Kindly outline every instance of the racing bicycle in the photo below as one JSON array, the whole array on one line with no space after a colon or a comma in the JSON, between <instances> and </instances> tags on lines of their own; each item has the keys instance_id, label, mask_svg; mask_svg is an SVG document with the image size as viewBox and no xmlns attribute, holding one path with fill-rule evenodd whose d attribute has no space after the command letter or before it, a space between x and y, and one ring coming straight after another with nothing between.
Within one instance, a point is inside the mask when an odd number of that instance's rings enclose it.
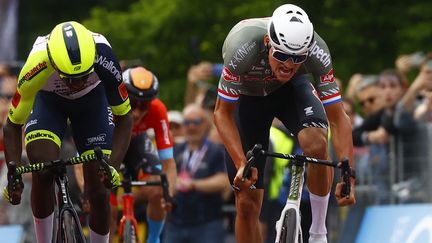
<instances>
[{"instance_id":1,"label":"racing bicycle","mask_svg":"<svg viewBox=\"0 0 432 243\"><path fill-rule=\"evenodd\" d=\"M350 168L348 159L337 161L322 160L297 154L295 155L271 152L263 150L261 144L256 144L251 150L247 152L247 162L242 177L243 181L250 176L250 170L259 156L272 157L286 159L292 162L291 167L291 182L287 200L284 208L281 213L280 219L276 223L276 239L275 243L303 243L301 227L300 206L301 194L304 182L304 178L305 164L311 163L339 168L341 171L342 179L344 183L342 189L342 196L348 198L350 194L350 189L351 183L350 178L354 176L354 170Z\"/></svg>"},{"instance_id":2,"label":"racing bicycle","mask_svg":"<svg viewBox=\"0 0 432 243\"><path fill-rule=\"evenodd\" d=\"M138 226L137 221L134 214L134 197L132 191L132 187L145 186L161 186L163 191L163 197L166 202L172 202L172 198L169 193L169 184L165 173L160 174L160 181L132 181L128 175L128 173L124 173L125 177L121 182L121 186L124 190L122 197L123 208L122 213L123 214L120 220L119 228L118 232L119 238L119 242L124 243L134 243L145 242L145 240L140 241L138 235Z\"/></svg>"},{"instance_id":3,"label":"racing bicycle","mask_svg":"<svg viewBox=\"0 0 432 243\"><path fill-rule=\"evenodd\" d=\"M85 243L86 241L82 229L79 218L71 200L69 192L68 181L66 166L87 163L91 161L98 160L105 173L108 177L107 181L111 182L111 174L109 166L106 159L103 155L100 147L96 147L93 153L83 156L72 157L66 160L60 159L47 162L36 163L17 167L15 162L8 162L8 169L14 179L18 175L27 173L43 171L50 169L55 172L55 180L57 187L56 193L57 193L56 207L57 209L55 229L53 233L53 242L62 243Z\"/></svg>"}]
</instances>

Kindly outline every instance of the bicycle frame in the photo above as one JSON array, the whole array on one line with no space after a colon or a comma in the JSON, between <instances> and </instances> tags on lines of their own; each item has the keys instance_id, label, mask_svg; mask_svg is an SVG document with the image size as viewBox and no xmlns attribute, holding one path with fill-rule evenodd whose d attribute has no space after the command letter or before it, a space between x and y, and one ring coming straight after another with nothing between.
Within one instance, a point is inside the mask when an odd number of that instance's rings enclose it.
<instances>
[{"instance_id":1,"label":"bicycle frame","mask_svg":"<svg viewBox=\"0 0 432 243\"><path fill-rule=\"evenodd\" d=\"M305 166L297 165L293 164L291 170L291 180L289 192L287 200L285 206L282 210L281 215L279 219L276 223L276 239L275 243L286 243L279 240L286 237L281 237L284 230L283 227L287 227L283 223L288 211L294 211L296 222L294 232L299 232L292 237L294 237L293 242L303 243L301 231L300 222L301 217L300 216L300 207L301 195L303 190Z\"/></svg>"},{"instance_id":2,"label":"bicycle frame","mask_svg":"<svg viewBox=\"0 0 432 243\"><path fill-rule=\"evenodd\" d=\"M120 220L119 229L119 233L120 242L124 242L123 236L124 234L124 227L126 222L129 221L132 223L132 227L134 227L136 233L138 230L138 226L137 221L134 214L134 197L131 191L132 182L130 181L124 181L122 182L122 186L124 189L124 193L122 197L123 207L123 214ZM139 238L136 234L135 236L136 242L140 242Z\"/></svg>"},{"instance_id":3,"label":"bicycle frame","mask_svg":"<svg viewBox=\"0 0 432 243\"><path fill-rule=\"evenodd\" d=\"M28 173L41 171L54 168L56 185L58 189L56 202L58 207L57 223L55 224L57 228L57 233L53 232L53 238L58 242L63 242L66 236L66 235L62 228L67 228L72 227L74 233L73 237L80 242L86 242L84 236L80 222L76 211L74 208L69 195L68 182L66 174L66 166L91 162L89 161L99 160L102 166L108 175L108 180L111 181L111 173L107 162L103 155L100 147L96 147L94 150L95 153L82 156L73 157L63 161L62 159L39 163L35 163L28 165L18 166L18 168L14 162L8 162L8 170L12 172L14 179L18 175ZM63 221L63 219L68 213L72 217L73 223ZM73 224L77 227L73 228Z\"/></svg>"},{"instance_id":4,"label":"bicycle frame","mask_svg":"<svg viewBox=\"0 0 432 243\"><path fill-rule=\"evenodd\" d=\"M123 214L121 218L119 227L118 234L120 238L120 242L124 242L124 236L123 238L126 223L129 221L131 222L131 226L135 228L134 229L135 235L131 237L135 239L137 243L141 242L136 234L138 231L138 226L137 221L134 214L134 197L132 191L132 186L161 186L163 190L163 197L167 202L172 201L172 199L168 191L169 185L165 174L160 174L161 181L130 181L129 179L123 180L121 185L124 189L124 193L122 197L123 207Z\"/></svg>"},{"instance_id":5,"label":"bicycle frame","mask_svg":"<svg viewBox=\"0 0 432 243\"><path fill-rule=\"evenodd\" d=\"M65 212L69 212L72 216L73 222L75 225L77 230L74 235L79 238L82 242L86 242L82 229L77 213L74 207L70 198L69 190L68 185L68 179L66 175L66 168L67 167L63 166L57 170L55 181L58 188L57 197L58 215L57 234L56 232L57 238L57 242L61 242L66 236L63 234L66 233L62 230L64 222L64 217ZM66 223L71 223L70 221Z\"/></svg>"}]
</instances>

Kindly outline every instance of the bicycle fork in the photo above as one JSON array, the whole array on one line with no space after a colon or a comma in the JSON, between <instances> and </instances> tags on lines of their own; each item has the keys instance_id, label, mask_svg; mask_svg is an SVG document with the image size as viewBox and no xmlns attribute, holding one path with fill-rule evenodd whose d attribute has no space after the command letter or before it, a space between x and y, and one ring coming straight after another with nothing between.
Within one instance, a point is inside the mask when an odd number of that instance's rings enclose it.
<instances>
[{"instance_id":1,"label":"bicycle fork","mask_svg":"<svg viewBox=\"0 0 432 243\"><path fill-rule=\"evenodd\" d=\"M126 193L122 196L123 200L123 215L120 221L119 232L120 242L125 242L125 234L130 235L132 242L139 242L139 241L137 233L138 225L134 215L134 199L132 193L128 192L130 193ZM131 221L130 227L124 227L127 225L127 221ZM128 232L126 231L130 231L133 230L133 232Z\"/></svg>"},{"instance_id":2,"label":"bicycle fork","mask_svg":"<svg viewBox=\"0 0 432 243\"><path fill-rule=\"evenodd\" d=\"M304 181L304 177L305 165L302 166L293 164L291 170L291 180L289 192L287 200L284 208L282 211L280 219L276 223L276 238L275 243L284 243L288 242L293 243L303 243L301 227L300 209L301 195L303 187Z\"/></svg>"}]
</instances>

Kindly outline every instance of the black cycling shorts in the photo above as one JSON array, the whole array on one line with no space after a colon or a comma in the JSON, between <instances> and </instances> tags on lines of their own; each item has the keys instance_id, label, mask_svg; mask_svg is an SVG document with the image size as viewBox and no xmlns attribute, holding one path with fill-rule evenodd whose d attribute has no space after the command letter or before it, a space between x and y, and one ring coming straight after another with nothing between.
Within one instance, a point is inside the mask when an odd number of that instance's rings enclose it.
<instances>
[{"instance_id":1,"label":"black cycling shorts","mask_svg":"<svg viewBox=\"0 0 432 243\"><path fill-rule=\"evenodd\" d=\"M302 129L309 127L317 127L327 129L328 125L327 119L324 108L320 100L307 75L299 75L294 78L267 96L251 96L241 95L238 104L235 117L236 122L240 135L243 148L245 153L258 143L262 145L263 149L267 150L269 145L269 131L274 117L278 118L290 132L297 136ZM256 161L255 165L258 170L258 180L255 185L256 188L263 188L263 182L265 159L262 157ZM237 172L237 170L234 163L226 151L226 160L227 170L231 184Z\"/></svg>"},{"instance_id":2,"label":"black cycling shorts","mask_svg":"<svg viewBox=\"0 0 432 243\"><path fill-rule=\"evenodd\" d=\"M69 119L76 148L80 154L92 150L97 146L101 147L105 153L110 153L112 146L112 138L114 126L112 111L108 104L104 88L101 84L82 97L72 100L64 98L52 92L40 90L35 98L33 109L25 125L24 131L26 144L41 139L46 139L55 142L60 148L68 123Z\"/></svg>"},{"instance_id":3,"label":"black cycling shorts","mask_svg":"<svg viewBox=\"0 0 432 243\"><path fill-rule=\"evenodd\" d=\"M153 175L160 175L162 172L162 165L157 152L152 142L146 133L142 133L137 136L132 138L127 152L124 159L123 163L126 168L126 176L130 176L134 180L140 179L140 173L144 176L148 174Z\"/></svg>"}]
</instances>

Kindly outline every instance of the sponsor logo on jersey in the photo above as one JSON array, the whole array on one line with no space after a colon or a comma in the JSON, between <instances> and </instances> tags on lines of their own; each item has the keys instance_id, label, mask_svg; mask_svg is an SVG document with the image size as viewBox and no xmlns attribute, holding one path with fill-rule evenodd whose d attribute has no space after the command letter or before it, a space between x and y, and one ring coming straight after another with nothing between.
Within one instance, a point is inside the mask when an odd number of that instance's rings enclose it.
<instances>
[{"instance_id":1,"label":"sponsor logo on jersey","mask_svg":"<svg viewBox=\"0 0 432 243\"><path fill-rule=\"evenodd\" d=\"M128 94L127 89L124 82L123 82L118 86L118 90L121 97L124 102L128 97Z\"/></svg>"},{"instance_id":2,"label":"sponsor logo on jersey","mask_svg":"<svg viewBox=\"0 0 432 243\"><path fill-rule=\"evenodd\" d=\"M14 95L14 97L13 97L11 102L13 107L16 108L18 105L20 101L21 97L21 96L17 90Z\"/></svg>"},{"instance_id":3,"label":"sponsor logo on jersey","mask_svg":"<svg viewBox=\"0 0 432 243\"><path fill-rule=\"evenodd\" d=\"M111 107L108 106L107 108L108 116L108 125L113 126L115 126L114 122L114 118L113 113Z\"/></svg>"},{"instance_id":4,"label":"sponsor logo on jersey","mask_svg":"<svg viewBox=\"0 0 432 243\"><path fill-rule=\"evenodd\" d=\"M28 134L30 135L26 136L26 141L29 142L32 140L33 140L41 138L46 138L50 139L54 141L55 139L55 138L52 134L38 131L39 132Z\"/></svg>"},{"instance_id":5,"label":"sponsor logo on jersey","mask_svg":"<svg viewBox=\"0 0 432 243\"><path fill-rule=\"evenodd\" d=\"M246 42L242 45L240 47L234 54L229 64L234 70L236 69L238 65L235 63L239 63L242 62L245 58L251 51L256 45L256 44L255 40L254 42Z\"/></svg>"},{"instance_id":6,"label":"sponsor logo on jersey","mask_svg":"<svg viewBox=\"0 0 432 243\"><path fill-rule=\"evenodd\" d=\"M45 61L41 63L39 63L29 71L19 80L18 84L18 88L20 88L25 81L29 81L39 73L43 70L47 68L47 64Z\"/></svg>"},{"instance_id":7,"label":"sponsor logo on jersey","mask_svg":"<svg viewBox=\"0 0 432 243\"><path fill-rule=\"evenodd\" d=\"M321 83L333 83L335 80L333 72L333 69L331 69L327 74L320 76L320 79Z\"/></svg>"},{"instance_id":8,"label":"sponsor logo on jersey","mask_svg":"<svg viewBox=\"0 0 432 243\"><path fill-rule=\"evenodd\" d=\"M305 108L304 107L305 115L305 116L309 116L314 114L313 109L314 108L310 106Z\"/></svg>"},{"instance_id":9,"label":"sponsor logo on jersey","mask_svg":"<svg viewBox=\"0 0 432 243\"><path fill-rule=\"evenodd\" d=\"M34 125L38 123L38 120L36 119L32 120L31 120L27 122L24 128L24 130L27 130L28 127L32 125Z\"/></svg>"},{"instance_id":10,"label":"sponsor logo on jersey","mask_svg":"<svg viewBox=\"0 0 432 243\"><path fill-rule=\"evenodd\" d=\"M170 143L169 135L169 131L168 126L166 120L160 120L160 121L162 128L163 132L163 136L165 144L169 145Z\"/></svg>"},{"instance_id":11,"label":"sponsor logo on jersey","mask_svg":"<svg viewBox=\"0 0 432 243\"><path fill-rule=\"evenodd\" d=\"M309 56L314 56L321 61L322 64L326 67L328 67L329 66L331 62L331 58L329 53L326 52L318 45L316 40L311 47L309 52Z\"/></svg>"},{"instance_id":12,"label":"sponsor logo on jersey","mask_svg":"<svg viewBox=\"0 0 432 243\"><path fill-rule=\"evenodd\" d=\"M112 74L114 75L117 80L117 81L121 82L122 81L122 77L121 73L117 67L115 66L114 62L110 60L106 60L106 57L99 55L97 55L96 59L96 63L100 65L106 69Z\"/></svg>"},{"instance_id":13,"label":"sponsor logo on jersey","mask_svg":"<svg viewBox=\"0 0 432 243\"><path fill-rule=\"evenodd\" d=\"M224 66L222 73L222 77L227 81L236 82L240 82L240 76L238 75L233 75L229 69L225 67Z\"/></svg>"},{"instance_id":14,"label":"sponsor logo on jersey","mask_svg":"<svg viewBox=\"0 0 432 243\"><path fill-rule=\"evenodd\" d=\"M86 146L93 144L94 145L100 144L104 144L106 139L106 135L107 134L104 133L100 134L94 137L87 138Z\"/></svg>"}]
</instances>

